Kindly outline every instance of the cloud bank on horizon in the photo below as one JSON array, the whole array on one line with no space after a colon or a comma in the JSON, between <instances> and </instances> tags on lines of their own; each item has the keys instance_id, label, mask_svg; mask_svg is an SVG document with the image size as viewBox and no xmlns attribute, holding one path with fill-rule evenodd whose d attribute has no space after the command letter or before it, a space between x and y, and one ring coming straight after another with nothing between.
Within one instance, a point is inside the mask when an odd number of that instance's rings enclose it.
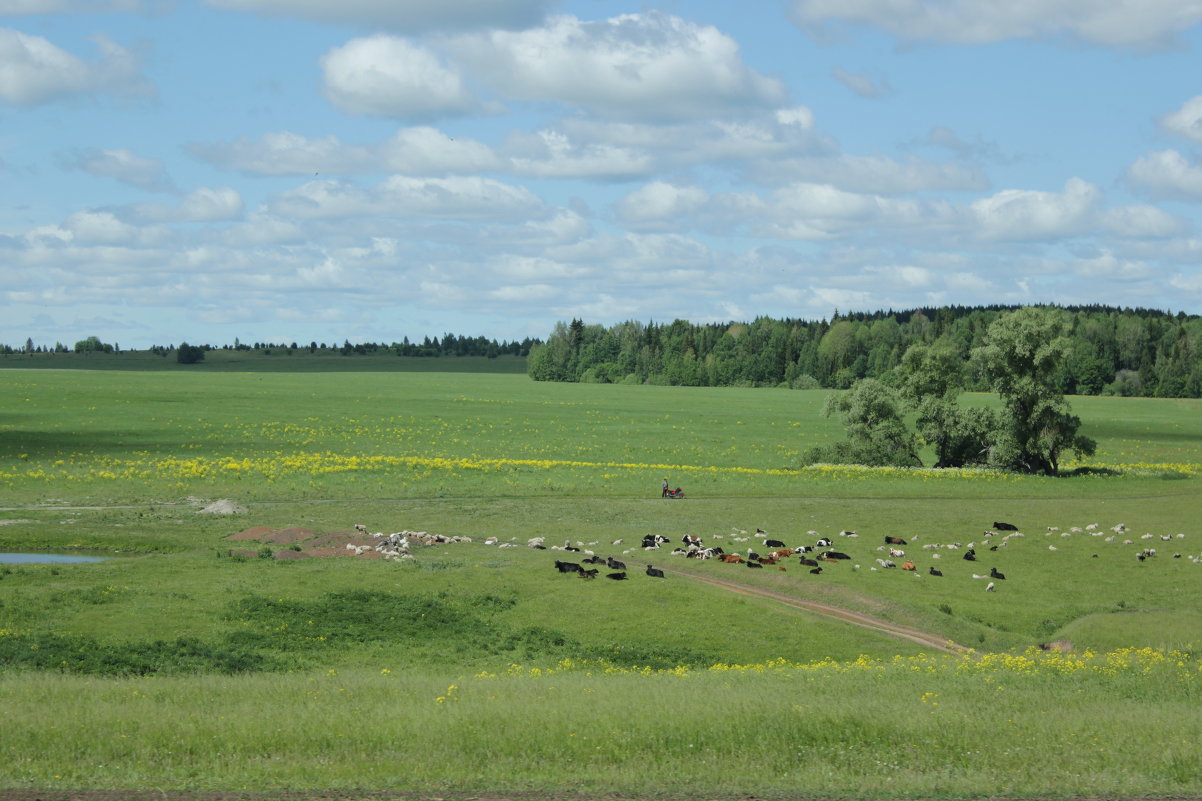
<instances>
[{"instance_id":1,"label":"cloud bank on horizon","mask_svg":"<svg viewBox=\"0 0 1202 801\"><path fill-rule=\"evenodd\" d=\"M1036 4L992 4L966 0L800 0L734 5L718 0L662 4L611 0L0 0L0 343L69 344L93 334L127 348L175 342L393 341L448 332L501 339L545 337L557 320L728 321L947 304L1102 304L1202 312L1202 0L1148 0L1140 5L1051 0Z\"/></svg>"}]
</instances>

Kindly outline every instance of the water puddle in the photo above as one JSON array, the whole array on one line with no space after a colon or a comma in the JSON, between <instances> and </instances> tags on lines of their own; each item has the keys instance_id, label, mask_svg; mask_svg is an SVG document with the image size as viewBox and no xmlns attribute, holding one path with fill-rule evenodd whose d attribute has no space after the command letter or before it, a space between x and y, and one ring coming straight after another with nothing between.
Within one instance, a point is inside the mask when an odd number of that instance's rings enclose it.
<instances>
[{"instance_id":1,"label":"water puddle","mask_svg":"<svg viewBox=\"0 0 1202 801\"><path fill-rule=\"evenodd\" d=\"M30 553L0 552L0 564L56 564L93 563L107 561L110 557L94 555L87 555L60 553L38 552Z\"/></svg>"}]
</instances>

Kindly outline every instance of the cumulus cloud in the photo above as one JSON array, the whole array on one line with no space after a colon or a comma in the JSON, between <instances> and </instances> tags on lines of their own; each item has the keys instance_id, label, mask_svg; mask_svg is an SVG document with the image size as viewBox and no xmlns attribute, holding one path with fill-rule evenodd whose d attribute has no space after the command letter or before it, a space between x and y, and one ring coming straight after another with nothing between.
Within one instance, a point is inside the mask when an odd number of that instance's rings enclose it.
<instances>
[{"instance_id":1,"label":"cumulus cloud","mask_svg":"<svg viewBox=\"0 0 1202 801\"><path fill-rule=\"evenodd\" d=\"M415 178L404 176L392 176L373 188L365 190L344 182L330 181L313 181L275 197L269 205L274 212L287 216L312 219L320 218L335 219L362 215L387 218L409 217L460 220L518 220L543 214L542 202L526 189L479 177Z\"/></svg>"},{"instance_id":2,"label":"cumulus cloud","mask_svg":"<svg viewBox=\"0 0 1202 801\"><path fill-rule=\"evenodd\" d=\"M979 191L987 188L988 182L984 172L974 164L934 162L916 158L907 158L900 161L883 155L863 156L842 154L834 156L804 157L775 160L756 165L756 174L759 180L766 183L793 181L827 184L849 191L888 194L902 194L934 190Z\"/></svg>"},{"instance_id":3,"label":"cumulus cloud","mask_svg":"<svg viewBox=\"0 0 1202 801\"><path fill-rule=\"evenodd\" d=\"M159 222L164 223L177 222L213 222L235 220L241 217L243 210L243 202L239 192L229 187L213 188L203 187L188 194L176 205L156 203L138 204L129 208L128 215L137 222Z\"/></svg>"},{"instance_id":4,"label":"cumulus cloud","mask_svg":"<svg viewBox=\"0 0 1202 801\"><path fill-rule=\"evenodd\" d=\"M675 221L680 217L694 215L702 208L710 197L703 188L692 186L678 186L662 181L654 181L629 194L617 203L614 210L618 218L626 225L633 228L659 228Z\"/></svg>"},{"instance_id":5,"label":"cumulus cloud","mask_svg":"<svg viewBox=\"0 0 1202 801\"><path fill-rule=\"evenodd\" d=\"M164 165L160 160L141 157L126 149L102 149L90 148L64 155L61 160L65 166L83 171L99 177L112 178L122 183L155 192L171 192L175 190Z\"/></svg>"},{"instance_id":6,"label":"cumulus cloud","mask_svg":"<svg viewBox=\"0 0 1202 801\"><path fill-rule=\"evenodd\" d=\"M460 31L492 28L513 29L526 27L539 23L553 0L207 0L208 4L217 7L272 16L286 16L340 24L377 27L409 34L416 34L437 31Z\"/></svg>"},{"instance_id":7,"label":"cumulus cloud","mask_svg":"<svg viewBox=\"0 0 1202 801\"><path fill-rule=\"evenodd\" d=\"M760 75L743 63L737 42L717 29L658 12L629 14L598 21L583 21L571 16L555 16L543 27L518 32L498 31L456 38L449 46L500 94L514 99L563 102L606 117L685 118L717 116L730 111L779 106L786 97L785 87L777 80Z\"/></svg>"},{"instance_id":8,"label":"cumulus cloud","mask_svg":"<svg viewBox=\"0 0 1202 801\"><path fill-rule=\"evenodd\" d=\"M67 96L100 92L119 94L147 93L147 85L138 72L137 60L132 53L102 36L92 37L101 55L97 61L88 62L58 47L43 37L28 34L9 28L0 28L0 102L15 106L34 106Z\"/></svg>"},{"instance_id":9,"label":"cumulus cloud","mask_svg":"<svg viewBox=\"0 0 1202 801\"><path fill-rule=\"evenodd\" d=\"M1054 193L1030 190L1006 190L973 202L970 207L981 237L988 240L1021 241L1036 241L1075 236L1084 232L1093 219L1101 198L1100 190L1095 186L1076 177L1066 183L1063 193Z\"/></svg>"},{"instance_id":10,"label":"cumulus cloud","mask_svg":"<svg viewBox=\"0 0 1202 801\"><path fill-rule=\"evenodd\" d=\"M1202 0L1147 0L1137 3L1096 2L1092 0L1045 0L1035 3L1011 2L980 2L976 0L792 0L793 17L801 27L819 33L830 23L847 23L877 27L903 40L977 44L1024 38L1067 36L1090 43L1136 49L1160 48L1174 44L1178 34L1202 21Z\"/></svg>"},{"instance_id":11,"label":"cumulus cloud","mask_svg":"<svg viewBox=\"0 0 1202 801\"><path fill-rule=\"evenodd\" d=\"M1190 228L1188 221L1164 211L1154 206L1144 205L1132 205L1107 209L1100 217L1105 229L1118 236L1133 238L1163 238L1187 234Z\"/></svg>"},{"instance_id":12,"label":"cumulus cloud","mask_svg":"<svg viewBox=\"0 0 1202 801\"><path fill-rule=\"evenodd\" d=\"M603 143L583 144L573 142L563 131L543 130L535 133L513 133L508 138L504 149L514 173L524 176L554 178L591 178L614 179L628 178L647 174L653 166L653 161L649 154L632 148Z\"/></svg>"},{"instance_id":13,"label":"cumulus cloud","mask_svg":"<svg viewBox=\"0 0 1202 801\"><path fill-rule=\"evenodd\" d=\"M1198 95L1186 101L1180 109L1165 116L1160 121L1161 127L1167 131L1187 138L1196 142L1202 143L1202 95Z\"/></svg>"},{"instance_id":14,"label":"cumulus cloud","mask_svg":"<svg viewBox=\"0 0 1202 801\"><path fill-rule=\"evenodd\" d=\"M435 128L419 126L403 128L386 141L364 145L349 145L331 134L321 138L311 138L287 131L266 133L259 140L239 139L232 142L209 144L191 143L187 149L200 159L218 166L251 174L272 175L332 175L354 173L398 172L413 175L438 175L474 172L498 169L504 163L488 146L471 139L453 138Z\"/></svg>"},{"instance_id":15,"label":"cumulus cloud","mask_svg":"<svg viewBox=\"0 0 1202 801\"><path fill-rule=\"evenodd\" d=\"M424 119L465 114L476 109L478 104L456 69L447 66L430 50L405 39L386 34L355 39L321 57L326 97L337 106L350 113L389 116L411 119Z\"/></svg>"},{"instance_id":16,"label":"cumulus cloud","mask_svg":"<svg viewBox=\"0 0 1202 801\"><path fill-rule=\"evenodd\" d=\"M1202 165L1195 161L1191 163L1182 154L1175 150L1167 150L1152 153L1139 158L1126 170L1125 177L1130 184L1156 197L1187 200L1202 200Z\"/></svg>"}]
</instances>

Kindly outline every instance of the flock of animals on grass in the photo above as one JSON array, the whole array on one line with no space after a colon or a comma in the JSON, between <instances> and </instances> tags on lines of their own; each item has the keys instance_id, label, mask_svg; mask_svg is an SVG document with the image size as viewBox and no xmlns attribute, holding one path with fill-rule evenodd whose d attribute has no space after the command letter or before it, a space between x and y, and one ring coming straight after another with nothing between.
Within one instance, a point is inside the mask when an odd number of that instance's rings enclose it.
<instances>
[{"instance_id":1,"label":"flock of animals on grass","mask_svg":"<svg viewBox=\"0 0 1202 801\"><path fill-rule=\"evenodd\" d=\"M985 591L995 591L1007 577L997 566L1005 563L1005 549L1016 539L1028 536L1012 523L994 521L978 538L967 542L920 542L921 534L907 538L887 535L861 563L835 545L836 541L849 543L838 547L862 552L853 544L860 534L851 530L840 531L835 539L811 530L805 536L813 543L792 546L757 527L754 534L734 526L730 534L713 534L708 546L699 535L685 534L675 548L668 537L657 534L645 534L639 546L620 551L622 556L663 551L669 557L704 560L753 569L770 568L784 572L794 565L817 577L832 569L860 570L865 563L872 572L896 569L920 577L942 578L946 573L982 581ZM584 579L606 578L617 581L630 579L626 563L612 555L602 556L593 549L600 543L565 540L563 545L546 545L544 537L533 537L525 542L528 548L564 552L581 556L554 560L556 571ZM1118 545L1133 546L1133 561L1143 562L1160 557L1154 542L1174 543L1185 538L1184 533L1134 536L1123 523L1106 529L1095 523L1065 530L1050 525L1044 533L1049 551L1058 551L1056 540L1077 536L1097 538L1099 551ZM374 533L375 546L347 544L357 555L371 549L392 560L413 559L413 547L472 541L471 537L434 535L423 532L404 531L388 534ZM490 536L482 544L502 548L520 547L516 539L505 542ZM651 578L666 578L663 570L647 563L643 572ZM1170 558L1185 558L1202 565L1202 556L1174 551ZM614 549L625 545L620 538L609 543ZM356 531L367 535L367 526L356 524ZM729 553L719 541L726 540L733 547ZM919 561L925 562L925 571L920 568ZM753 537L759 546L751 545Z\"/></svg>"}]
</instances>

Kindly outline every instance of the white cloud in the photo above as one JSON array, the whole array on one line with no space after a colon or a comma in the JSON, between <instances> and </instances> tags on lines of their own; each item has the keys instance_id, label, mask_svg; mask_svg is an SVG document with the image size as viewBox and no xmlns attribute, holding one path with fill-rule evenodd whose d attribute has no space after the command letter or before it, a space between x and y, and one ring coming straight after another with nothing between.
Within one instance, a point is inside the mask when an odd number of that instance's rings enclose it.
<instances>
[{"instance_id":1,"label":"white cloud","mask_svg":"<svg viewBox=\"0 0 1202 801\"><path fill-rule=\"evenodd\" d=\"M1202 143L1202 95L1198 95L1186 101L1180 109L1165 116L1160 121L1161 127L1165 130L1185 137L1195 142Z\"/></svg>"},{"instance_id":2,"label":"white cloud","mask_svg":"<svg viewBox=\"0 0 1202 801\"><path fill-rule=\"evenodd\" d=\"M458 71L444 65L432 51L401 38L385 35L354 39L321 57L327 98L338 107L351 113L422 119L465 114L476 109L478 104L466 87Z\"/></svg>"},{"instance_id":3,"label":"white cloud","mask_svg":"<svg viewBox=\"0 0 1202 801\"><path fill-rule=\"evenodd\" d=\"M978 191L987 188L988 182L983 171L978 166L954 162L943 163L910 157L900 161L883 155L862 156L842 154L833 156L812 156L770 160L754 166L753 173L762 183L773 183L798 181L831 185L848 191L887 194L905 194L931 190Z\"/></svg>"},{"instance_id":4,"label":"white cloud","mask_svg":"<svg viewBox=\"0 0 1202 801\"><path fill-rule=\"evenodd\" d=\"M692 186L679 186L656 180L629 194L615 205L615 212L620 220L628 226L636 228L658 227L674 221L681 217L696 214L710 198L703 188Z\"/></svg>"},{"instance_id":5,"label":"white cloud","mask_svg":"<svg viewBox=\"0 0 1202 801\"><path fill-rule=\"evenodd\" d=\"M212 6L273 16L285 16L358 26L365 25L414 34L432 31L456 31L492 28L521 28L536 24L542 17L552 0L206 0Z\"/></svg>"},{"instance_id":6,"label":"white cloud","mask_svg":"<svg viewBox=\"0 0 1202 801\"><path fill-rule=\"evenodd\" d=\"M232 142L212 144L190 143L188 150L203 160L223 168L264 175L333 175L355 173L397 172L412 175L440 175L495 170L505 164L488 146L471 139L453 138L434 128L421 126L403 128L383 142L366 145L349 145L330 135L316 139L285 131L264 134L258 141L239 139Z\"/></svg>"},{"instance_id":7,"label":"white cloud","mask_svg":"<svg viewBox=\"0 0 1202 801\"><path fill-rule=\"evenodd\" d=\"M1102 196L1097 187L1076 177L1066 182L1063 194L1029 190L1006 190L973 202L970 207L981 238L988 240L1021 241L1034 241L1070 237L1084 232L1092 219Z\"/></svg>"},{"instance_id":8,"label":"white cloud","mask_svg":"<svg viewBox=\"0 0 1202 801\"><path fill-rule=\"evenodd\" d=\"M118 94L147 93L146 84L137 71L137 63L132 53L102 36L92 37L100 53L100 60L90 63L58 47L45 38L8 28L0 28L0 102L15 106L33 106L67 96L97 92L110 92Z\"/></svg>"},{"instance_id":9,"label":"white cloud","mask_svg":"<svg viewBox=\"0 0 1202 801\"><path fill-rule=\"evenodd\" d=\"M1072 266L1075 273L1083 277L1093 279L1105 279L1122 281L1143 280L1154 275L1154 271L1144 262L1119 259L1113 252L1106 250L1093 256L1077 258Z\"/></svg>"},{"instance_id":10,"label":"white cloud","mask_svg":"<svg viewBox=\"0 0 1202 801\"><path fill-rule=\"evenodd\" d=\"M497 31L455 39L449 46L484 80L505 96L522 100L563 102L604 116L671 119L717 116L734 110L779 106L786 93L780 81L757 74L742 61L736 41L713 27L695 24L674 16L655 12L623 15L589 23L570 16L553 17L544 27L518 32Z\"/></svg>"},{"instance_id":11,"label":"white cloud","mask_svg":"<svg viewBox=\"0 0 1202 801\"><path fill-rule=\"evenodd\" d=\"M513 133L508 137L504 150L515 173L524 176L554 178L590 178L619 179L644 175L651 171L653 162L650 156L636 149L610 144L582 144L573 142L564 132L543 130L533 134Z\"/></svg>"},{"instance_id":12,"label":"white cloud","mask_svg":"<svg viewBox=\"0 0 1202 801\"><path fill-rule=\"evenodd\" d=\"M1191 200L1202 200L1202 164L1189 162L1175 149L1155 152L1137 159L1127 170L1125 176L1129 183L1148 192L1156 197Z\"/></svg>"},{"instance_id":13,"label":"white cloud","mask_svg":"<svg viewBox=\"0 0 1202 801\"><path fill-rule=\"evenodd\" d=\"M1187 221L1153 206L1145 205L1132 205L1108 209L1102 215L1102 222L1105 228L1118 236L1140 238L1159 238L1182 235L1188 232L1189 226Z\"/></svg>"},{"instance_id":14,"label":"white cloud","mask_svg":"<svg viewBox=\"0 0 1202 801\"><path fill-rule=\"evenodd\" d=\"M202 187L186 195L178 205L156 203L138 204L129 208L129 215L138 222L210 222L235 220L241 217L243 210L243 202L239 193L231 187L210 188Z\"/></svg>"},{"instance_id":15,"label":"white cloud","mask_svg":"<svg viewBox=\"0 0 1202 801\"><path fill-rule=\"evenodd\" d=\"M172 192L174 188L162 160L143 158L126 149L103 149L89 148L64 157L64 163L69 166L99 177L108 177L129 185L156 192Z\"/></svg>"},{"instance_id":16,"label":"white cloud","mask_svg":"<svg viewBox=\"0 0 1202 801\"><path fill-rule=\"evenodd\" d=\"M903 40L977 44L1024 38L1037 38L1067 35L1089 43L1139 49L1166 47L1174 42L1177 35L1202 21L1202 0L1142 0L1138 2L1098 2L1094 0L1041 0L1037 2L981 2L977 0L793 0L793 16L802 27L819 33L827 22L839 22L877 27Z\"/></svg>"},{"instance_id":17,"label":"white cloud","mask_svg":"<svg viewBox=\"0 0 1202 801\"><path fill-rule=\"evenodd\" d=\"M360 216L391 218L409 217L460 220L518 220L543 215L542 201L526 189L479 177L419 178L392 176L370 190L365 191L347 183L332 181L314 181L276 196L269 205L278 214L306 219L333 219Z\"/></svg>"}]
</instances>

